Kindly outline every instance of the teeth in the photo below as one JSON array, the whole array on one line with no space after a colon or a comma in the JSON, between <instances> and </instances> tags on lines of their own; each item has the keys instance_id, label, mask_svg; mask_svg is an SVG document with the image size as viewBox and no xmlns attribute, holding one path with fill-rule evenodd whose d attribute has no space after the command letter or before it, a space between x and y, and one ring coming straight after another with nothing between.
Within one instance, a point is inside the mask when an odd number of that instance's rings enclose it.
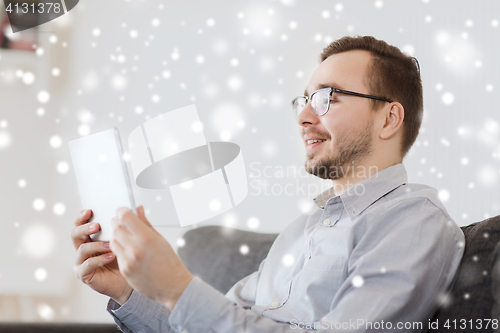
<instances>
[{"instance_id":1,"label":"teeth","mask_svg":"<svg viewBox=\"0 0 500 333\"><path fill-rule=\"evenodd\" d=\"M309 145L313 143L320 142L322 142L327 141L325 139L323 140L307 140L307 145Z\"/></svg>"}]
</instances>

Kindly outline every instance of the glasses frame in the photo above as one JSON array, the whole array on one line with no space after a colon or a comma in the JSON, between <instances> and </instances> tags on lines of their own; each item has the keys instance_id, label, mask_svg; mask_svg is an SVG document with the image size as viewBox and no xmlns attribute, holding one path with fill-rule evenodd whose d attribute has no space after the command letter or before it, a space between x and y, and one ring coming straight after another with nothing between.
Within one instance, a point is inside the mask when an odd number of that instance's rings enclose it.
<instances>
[{"instance_id":1,"label":"glasses frame","mask_svg":"<svg viewBox=\"0 0 500 333\"><path fill-rule=\"evenodd\" d=\"M316 112L313 107L314 112L317 116L321 116L325 114L329 111L330 103L330 99L333 93L334 92L353 96L366 98L383 101L391 103L393 102L393 100L377 96L364 94L336 88L330 87L325 88L319 89L313 92L310 97L306 96L298 96L293 99L291 103L293 108L295 101L299 98L305 98L306 102L306 105L311 101L315 93L320 92L320 91L329 90L329 101L328 106L325 112L321 114L316 113Z\"/></svg>"}]
</instances>

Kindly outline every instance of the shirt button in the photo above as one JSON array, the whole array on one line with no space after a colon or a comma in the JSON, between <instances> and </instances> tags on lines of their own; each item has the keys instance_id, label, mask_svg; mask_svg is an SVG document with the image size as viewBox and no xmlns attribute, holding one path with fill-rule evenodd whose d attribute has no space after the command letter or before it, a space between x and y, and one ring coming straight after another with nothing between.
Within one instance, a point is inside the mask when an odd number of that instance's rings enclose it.
<instances>
[{"instance_id":1,"label":"shirt button","mask_svg":"<svg viewBox=\"0 0 500 333\"><path fill-rule=\"evenodd\" d=\"M326 226L330 225L331 223L331 219L327 218L323 220L323 224Z\"/></svg>"},{"instance_id":2,"label":"shirt button","mask_svg":"<svg viewBox=\"0 0 500 333\"><path fill-rule=\"evenodd\" d=\"M276 307L280 306L280 303L276 301L272 302L271 305L272 307Z\"/></svg>"}]
</instances>

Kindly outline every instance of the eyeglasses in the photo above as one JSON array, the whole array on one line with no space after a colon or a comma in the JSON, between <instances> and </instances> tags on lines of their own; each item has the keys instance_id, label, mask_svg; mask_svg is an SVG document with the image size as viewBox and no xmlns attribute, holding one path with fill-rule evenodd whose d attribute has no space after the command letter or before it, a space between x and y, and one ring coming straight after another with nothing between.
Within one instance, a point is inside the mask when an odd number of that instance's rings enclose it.
<instances>
[{"instance_id":1,"label":"eyeglasses","mask_svg":"<svg viewBox=\"0 0 500 333\"><path fill-rule=\"evenodd\" d=\"M327 113L329 109L330 103L330 99L334 92L349 95L384 101L387 102L392 103L393 101L389 99L371 95L369 95L330 87L326 88L320 89L312 93L310 97L304 96L299 96L295 98L291 102L295 117L297 118L307 104L310 99L311 105L314 112L317 116L321 116Z\"/></svg>"}]
</instances>

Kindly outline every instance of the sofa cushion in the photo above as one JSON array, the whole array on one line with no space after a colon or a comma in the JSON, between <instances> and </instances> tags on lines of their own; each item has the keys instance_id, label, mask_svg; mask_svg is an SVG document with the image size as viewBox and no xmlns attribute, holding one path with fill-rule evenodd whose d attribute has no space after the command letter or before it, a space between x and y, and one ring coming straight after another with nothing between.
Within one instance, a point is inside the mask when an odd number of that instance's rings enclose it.
<instances>
[{"instance_id":1,"label":"sofa cushion","mask_svg":"<svg viewBox=\"0 0 500 333\"><path fill-rule=\"evenodd\" d=\"M493 332L491 323L485 328L488 319L492 319L491 311L494 303L492 292L492 270L495 258L495 248L500 239L500 215L483 221L474 223L461 228L465 236L465 251L453 286L445 302L433 317L432 322L438 321L438 329L431 329L427 332L471 332L475 331L488 332ZM482 323L482 329L477 329L474 325ZM466 321L465 328L460 327ZM450 327L445 327L447 320Z\"/></svg>"},{"instance_id":2,"label":"sofa cushion","mask_svg":"<svg viewBox=\"0 0 500 333\"><path fill-rule=\"evenodd\" d=\"M492 319L498 319L500 322L500 243L498 243L495 249L494 253L494 257L493 261L494 261L492 272L492 294L494 299L494 303L491 314ZM500 324L499 327L495 332L500 332Z\"/></svg>"},{"instance_id":3,"label":"sofa cushion","mask_svg":"<svg viewBox=\"0 0 500 333\"><path fill-rule=\"evenodd\" d=\"M272 244L277 236L277 234L267 234L250 232L218 226L206 226L190 230L184 234L185 245L178 248L178 254L191 273L198 276L218 290L225 294L238 281L248 275L258 270L260 264L267 255ZM244 245L248 246L249 252L244 255L239 249Z\"/></svg>"}]
</instances>

